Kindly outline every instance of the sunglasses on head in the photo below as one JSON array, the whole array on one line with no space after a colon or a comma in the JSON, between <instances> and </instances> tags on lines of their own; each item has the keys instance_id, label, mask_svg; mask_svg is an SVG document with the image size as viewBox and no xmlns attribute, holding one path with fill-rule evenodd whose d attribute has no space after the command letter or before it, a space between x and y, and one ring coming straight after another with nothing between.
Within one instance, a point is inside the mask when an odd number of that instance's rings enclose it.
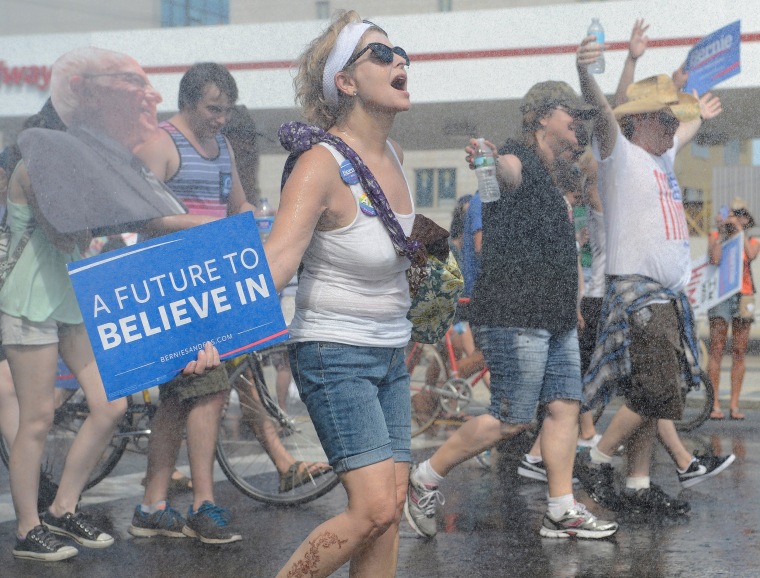
<instances>
[{"instance_id":1,"label":"sunglasses on head","mask_svg":"<svg viewBox=\"0 0 760 578\"><path fill-rule=\"evenodd\" d=\"M401 56L404 60L407 67L411 63L405 50L398 46L392 48L382 43L374 42L367 45L355 55L349 59L343 68L345 70L359 59L363 54L369 50L372 52L372 57L385 64L389 64L393 62L394 54Z\"/></svg>"}]
</instances>

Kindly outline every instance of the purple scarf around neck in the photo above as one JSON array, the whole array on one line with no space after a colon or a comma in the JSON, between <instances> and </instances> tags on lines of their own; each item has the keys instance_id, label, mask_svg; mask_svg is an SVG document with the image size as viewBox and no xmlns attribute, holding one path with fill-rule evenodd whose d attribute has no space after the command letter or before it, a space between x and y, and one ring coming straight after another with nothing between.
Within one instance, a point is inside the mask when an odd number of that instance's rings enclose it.
<instances>
[{"instance_id":1,"label":"purple scarf around neck","mask_svg":"<svg viewBox=\"0 0 760 578\"><path fill-rule=\"evenodd\" d=\"M414 264L420 260L419 250L424 247L420 241L409 238L404 233L374 175L354 150L346 144L343 140L319 127L299 122L292 122L281 125L278 134L281 144L290 153L284 167L281 184L281 190L290 175L298 157L317 143L324 142L331 145L350 161L359 178L361 185L388 231L393 245L398 255L407 257Z\"/></svg>"}]
</instances>

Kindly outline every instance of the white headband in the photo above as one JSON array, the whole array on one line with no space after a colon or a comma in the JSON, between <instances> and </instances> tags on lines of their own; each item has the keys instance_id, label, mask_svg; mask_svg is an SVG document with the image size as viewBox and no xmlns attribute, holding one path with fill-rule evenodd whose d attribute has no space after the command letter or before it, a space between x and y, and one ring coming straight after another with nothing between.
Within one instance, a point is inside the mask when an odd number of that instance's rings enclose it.
<instances>
[{"instance_id":1,"label":"white headband","mask_svg":"<svg viewBox=\"0 0 760 578\"><path fill-rule=\"evenodd\" d=\"M353 22L346 25L340 32L335 44L327 58L323 72L323 94L328 104L332 106L337 106L338 102L338 91L335 82L335 75L343 69L353 53L358 43L362 36L374 24L363 22Z\"/></svg>"}]
</instances>

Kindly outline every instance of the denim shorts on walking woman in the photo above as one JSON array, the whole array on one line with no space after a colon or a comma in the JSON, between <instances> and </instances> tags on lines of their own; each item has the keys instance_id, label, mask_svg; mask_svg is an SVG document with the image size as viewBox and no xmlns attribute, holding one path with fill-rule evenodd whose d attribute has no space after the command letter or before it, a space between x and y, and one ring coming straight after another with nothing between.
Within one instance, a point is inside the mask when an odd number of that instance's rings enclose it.
<instances>
[{"instance_id":1,"label":"denim shorts on walking woman","mask_svg":"<svg viewBox=\"0 0 760 578\"><path fill-rule=\"evenodd\" d=\"M330 464L337 473L353 470L391 458L398 462L411 462L411 404L409 375L406 368L403 348L364 347L327 342L301 342L288 345L292 372L301 397L307 408Z\"/></svg>"},{"instance_id":2,"label":"denim shorts on walking woman","mask_svg":"<svg viewBox=\"0 0 760 578\"><path fill-rule=\"evenodd\" d=\"M489 413L501 421L507 423L530 423L535 417L537 406L559 399L570 400L581 400L582 392L578 338L576 329L554 334L544 329L478 326L473 329L477 345L482 351L491 374L491 402Z\"/></svg>"}]
</instances>

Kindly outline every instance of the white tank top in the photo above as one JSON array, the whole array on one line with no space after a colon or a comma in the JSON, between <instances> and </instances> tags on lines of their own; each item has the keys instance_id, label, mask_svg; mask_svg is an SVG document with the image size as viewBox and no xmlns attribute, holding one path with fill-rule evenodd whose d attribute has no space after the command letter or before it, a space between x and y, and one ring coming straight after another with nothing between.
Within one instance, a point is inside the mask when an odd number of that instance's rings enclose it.
<instances>
[{"instance_id":1,"label":"white tank top","mask_svg":"<svg viewBox=\"0 0 760 578\"><path fill-rule=\"evenodd\" d=\"M404 347L410 339L411 323L405 318L411 305L405 271L410 267L409 258L397 255L387 230L369 201L360 184L355 184L349 186L356 202L356 216L348 226L329 231L315 231L302 260L303 266L298 285L295 316L289 328L291 341L327 341L360 346L391 347ZM406 236L411 233L414 217L414 212L408 215L395 214ZM318 143L331 151L339 166L346 158L330 145ZM400 167L400 162L392 146L387 144Z\"/></svg>"}]
</instances>

